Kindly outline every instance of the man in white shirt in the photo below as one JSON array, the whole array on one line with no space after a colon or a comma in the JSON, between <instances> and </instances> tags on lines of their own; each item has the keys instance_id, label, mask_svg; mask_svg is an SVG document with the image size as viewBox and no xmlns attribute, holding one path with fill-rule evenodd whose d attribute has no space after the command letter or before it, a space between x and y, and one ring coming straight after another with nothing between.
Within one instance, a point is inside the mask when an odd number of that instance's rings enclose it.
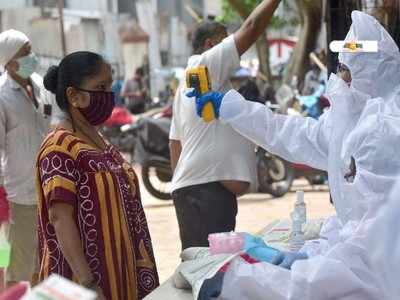
<instances>
[{"instance_id":1,"label":"man in white shirt","mask_svg":"<svg viewBox=\"0 0 400 300\"><path fill-rule=\"evenodd\" d=\"M216 122L206 124L196 116L195 105L186 95L187 91L185 84L181 83L174 102L172 124L170 134L171 165L174 171L172 193L179 225L182 249L195 246L208 246L208 233L231 231L235 229L237 209L237 196L247 191L251 183L256 184L255 145L234 132L229 126ZM200 24L194 33L192 43L194 55L189 58L187 69L204 64L208 69L213 90L226 91L231 88L230 77L234 70L240 66L240 56L250 48L260 35L264 33L267 25L275 10L279 6L280 0L264 0L251 14L238 31L228 37L225 27L218 22L207 21Z\"/></svg>"},{"instance_id":2,"label":"man in white shirt","mask_svg":"<svg viewBox=\"0 0 400 300\"><path fill-rule=\"evenodd\" d=\"M54 113L54 98L47 93L43 87L41 77L34 72L38 62L31 50L31 44L27 36L21 32L14 30L8 30L0 33L0 64L7 70L0 78L0 129L1 175L3 182L0 188L6 191L11 210L10 240L11 244L11 263L7 273L8 284L20 281L30 281L33 274L36 248L37 206L35 187L35 163L38 149L48 131L51 118Z\"/></svg>"}]
</instances>

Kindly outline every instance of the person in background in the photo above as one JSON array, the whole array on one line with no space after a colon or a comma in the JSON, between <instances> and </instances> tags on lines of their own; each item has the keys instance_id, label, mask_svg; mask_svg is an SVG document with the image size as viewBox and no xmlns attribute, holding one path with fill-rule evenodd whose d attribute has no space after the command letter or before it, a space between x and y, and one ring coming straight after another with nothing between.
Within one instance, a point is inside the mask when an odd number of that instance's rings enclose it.
<instances>
[{"instance_id":1,"label":"person in background","mask_svg":"<svg viewBox=\"0 0 400 300\"><path fill-rule=\"evenodd\" d=\"M9 239L11 244L11 261L7 273L8 286L20 281L30 281L34 273L35 263L34 249L36 249L37 205L34 182L35 170L35 159L41 143L48 132L51 121L51 117L55 115L54 102L54 97L50 96L44 89L42 79L35 71L38 65L38 59L32 51L32 46L30 40L24 33L12 29L0 33L0 65L6 70L0 78L0 127L1 179L0 194L9 201L11 210L12 219L10 225Z\"/></svg>"},{"instance_id":2,"label":"person in background","mask_svg":"<svg viewBox=\"0 0 400 300\"><path fill-rule=\"evenodd\" d=\"M116 73L114 69L112 71L113 77L112 92L114 93L115 97L115 106L124 106L124 101L123 97L121 97L122 84L121 80L118 75L114 74Z\"/></svg>"},{"instance_id":3,"label":"person in background","mask_svg":"<svg viewBox=\"0 0 400 300\"><path fill-rule=\"evenodd\" d=\"M272 84L266 81L263 87L262 97L265 101L265 102L269 101L272 104L277 104L276 97L275 98L275 93L276 93Z\"/></svg>"},{"instance_id":4,"label":"person in background","mask_svg":"<svg viewBox=\"0 0 400 300\"><path fill-rule=\"evenodd\" d=\"M125 98L125 103L130 111L134 114L140 114L144 112L146 104L147 92L143 80L143 68L137 68L133 77L125 81L122 87L121 93L121 97Z\"/></svg>"},{"instance_id":5,"label":"person in background","mask_svg":"<svg viewBox=\"0 0 400 300\"><path fill-rule=\"evenodd\" d=\"M311 69L306 73L301 94L304 95L310 95L314 93L318 90L321 85L325 85L327 81L327 73L321 70L315 62L315 61L310 58L310 63ZM321 61L321 63L326 65L326 55L324 50L322 50L317 54L317 58Z\"/></svg>"},{"instance_id":6,"label":"person in background","mask_svg":"<svg viewBox=\"0 0 400 300\"><path fill-rule=\"evenodd\" d=\"M182 249L195 246L208 246L208 233L231 231L235 229L237 210L237 196L248 191L251 183L256 183L255 145L242 137L229 126L216 122L206 124L197 118L195 108L191 100L186 95L187 91L183 81L176 94L173 106L173 118L170 133L170 141L171 163L174 173L172 183L173 199L179 226ZM264 33L268 23L281 0L263 0L243 24L240 29L228 37L226 29L221 23L213 21L206 21L200 24L194 33L192 41L193 55L188 59L187 69L202 65L206 66L209 72L212 88L221 91L228 91L232 86L230 80L231 75L240 65L240 56L250 48L260 35Z\"/></svg>"},{"instance_id":7,"label":"person in background","mask_svg":"<svg viewBox=\"0 0 400 300\"><path fill-rule=\"evenodd\" d=\"M319 68L316 63L311 60L310 61L310 66L311 66L310 70L306 73L304 81L303 88L301 92L302 95L310 95L317 91L319 86L321 85L320 74L321 72Z\"/></svg>"},{"instance_id":8,"label":"person in background","mask_svg":"<svg viewBox=\"0 0 400 300\"><path fill-rule=\"evenodd\" d=\"M101 136L98 129L110 116L114 107L114 95L111 91L112 78L110 65L100 55L90 52L76 52L65 56L58 66L54 66L49 69L44 80L45 87L56 95L57 104L70 118L60 122L44 141L38 155L36 180L39 205L39 259L40 265L39 282L55 273L97 291L100 300L131 300L142 299L156 288L159 284L150 235L141 201L138 178L131 166L114 147Z\"/></svg>"},{"instance_id":9,"label":"person in background","mask_svg":"<svg viewBox=\"0 0 400 300\"><path fill-rule=\"evenodd\" d=\"M149 58L147 54L146 53L143 57L142 70L143 68L143 82L144 86L147 91L150 91L150 85L151 87L150 78L150 63ZM150 92L149 93L150 95Z\"/></svg>"},{"instance_id":10,"label":"person in background","mask_svg":"<svg viewBox=\"0 0 400 300\"><path fill-rule=\"evenodd\" d=\"M236 70L231 78L231 82L234 89L238 91L242 96L250 101L259 102L264 104L265 100L261 98L260 92L256 83L255 78L253 78L250 70L245 68L240 68Z\"/></svg>"}]
</instances>

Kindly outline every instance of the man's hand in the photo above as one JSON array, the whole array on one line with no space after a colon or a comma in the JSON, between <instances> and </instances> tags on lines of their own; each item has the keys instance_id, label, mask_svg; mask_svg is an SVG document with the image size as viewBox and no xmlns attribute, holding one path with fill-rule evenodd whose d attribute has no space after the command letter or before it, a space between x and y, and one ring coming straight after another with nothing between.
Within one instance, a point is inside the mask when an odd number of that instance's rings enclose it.
<instances>
[{"instance_id":1,"label":"man's hand","mask_svg":"<svg viewBox=\"0 0 400 300\"><path fill-rule=\"evenodd\" d=\"M219 118L220 108L225 94L223 93L210 91L202 95L198 95L198 93L194 90L193 90L186 94L187 97L193 98L191 97L196 97L196 111L198 116L202 118L202 113L205 105L210 102L213 105L214 111L216 118Z\"/></svg>"},{"instance_id":2,"label":"man's hand","mask_svg":"<svg viewBox=\"0 0 400 300\"><path fill-rule=\"evenodd\" d=\"M245 15L241 15L241 17L246 19L239 30L234 33L235 41L238 52L240 56L248 50L265 31L275 11L280 4L281 0L264 0L259 4L247 18ZM232 4L236 7L242 6L241 2L244 2L239 0L234 0Z\"/></svg>"}]
</instances>

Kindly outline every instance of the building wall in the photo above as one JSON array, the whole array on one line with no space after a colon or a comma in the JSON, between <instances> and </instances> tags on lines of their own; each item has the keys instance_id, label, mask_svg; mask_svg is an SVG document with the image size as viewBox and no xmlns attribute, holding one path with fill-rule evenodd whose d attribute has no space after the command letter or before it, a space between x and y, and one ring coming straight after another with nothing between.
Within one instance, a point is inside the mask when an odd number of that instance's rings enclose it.
<instances>
[{"instance_id":1,"label":"building wall","mask_svg":"<svg viewBox=\"0 0 400 300\"><path fill-rule=\"evenodd\" d=\"M31 31L34 20L40 17L40 9L36 7L26 7L22 8L14 9L1 10L1 30L14 29L22 31L30 37L32 33Z\"/></svg>"},{"instance_id":2,"label":"building wall","mask_svg":"<svg viewBox=\"0 0 400 300\"><path fill-rule=\"evenodd\" d=\"M26 5L30 4L31 1L29 0L0 0L0 10L6 9L19 8L25 7Z\"/></svg>"},{"instance_id":3,"label":"building wall","mask_svg":"<svg viewBox=\"0 0 400 300\"><path fill-rule=\"evenodd\" d=\"M122 45L123 56L124 62L124 70L125 78L129 78L133 76L136 68L141 67L143 63L143 59L144 55L148 54L148 44L143 42L141 43L126 43Z\"/></svg>"},{"instance_id":4,"label":"building wall","mask_svg":"<svg viewBox=\"0 0 400 300\"><path fill-rule=\"evenodd\" d=\"M70 9L79 10L90 10L103 11L107 11L108 7L108 5L107 0L65 0L66 8Z\"/></svg>"},{"instance_id":5,"label":"building wall","mask_svg":"<svg viewBox=\"0 0 400 300\"><path fill-rule=\"evenodd\" d=\"M136 16L136 9L135 4L136 0L118 0L118 12L121 13L127 13L133 16Z\"/></svg>"}]
</instances>

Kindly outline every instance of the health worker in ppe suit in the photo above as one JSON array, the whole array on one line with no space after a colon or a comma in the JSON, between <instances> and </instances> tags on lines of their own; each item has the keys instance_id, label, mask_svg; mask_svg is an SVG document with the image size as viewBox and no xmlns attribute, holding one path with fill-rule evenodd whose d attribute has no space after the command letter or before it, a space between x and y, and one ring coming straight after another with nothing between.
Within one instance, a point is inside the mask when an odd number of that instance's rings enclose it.
<instances>
[{"instance_id":1,"label":"health worker in ppe suit","mask_svg":"<svg viewBox=\"0 0 400 300\"><path fill-rule=\"evenodd\" d=\"M345 176L348 172L348 166L344 167L341 156L342 149L346 145L345 141L351 130L355 128L363 110L372 99L380 97L387 102L393 101L400 86L399 82L400 66L400 55L398 47L391 37L375 18L362 12L352 11L352 24L346 37L346 41L360 41L367 40L378 41L378 53L339 53L339 75L331 74L327 87L326 93L331 105L330 109L318 120L296 116L290 116L275 114L268 108L261 104L247 101L237 92L232 90L225 94L212 92L196 98L197 113L200 113L205 104L211 101L213 105L219 120L230 125L241 134L267 150L289 161L308 165L315 168L327 171L329 176L329 184L338 219L337 226L342 226L351 220L358 221L362 215L362 211L356 210L349 204L351 200L346 194L346 181Z\"/></svg>"},{"instance_id":2,"label":"health worker in ppe suit","mask_svg":"<svg viewBox=\"0 0 400 300\"><path fill-rule=\"evenodd\" d=\"M386 114L384 109L379 111L363 113L355 129L349 134L341 155L343 161L350 159L354 166L354 175L346 178L345 189L351 198L350 203L354 210L365 212L360 221L353 225L351 230L341 236L339 241L322 254L316 255L306 260L299 260L294 263L290 271L268 263L250 264L240 258L233 260L225 274L218 299L242 300L271 299L275 300L300 299L306 300L317 299L331 300L335 299L362 300L398 299L400 292L398 277L400 270L400 257L399 253L400 241L397 230L399 224L400 210L399 194L400 190L400 159L398 152L400 145L400 117ZM381 102L380 107L388 105Z\"/></svg>"}]
</instances>

